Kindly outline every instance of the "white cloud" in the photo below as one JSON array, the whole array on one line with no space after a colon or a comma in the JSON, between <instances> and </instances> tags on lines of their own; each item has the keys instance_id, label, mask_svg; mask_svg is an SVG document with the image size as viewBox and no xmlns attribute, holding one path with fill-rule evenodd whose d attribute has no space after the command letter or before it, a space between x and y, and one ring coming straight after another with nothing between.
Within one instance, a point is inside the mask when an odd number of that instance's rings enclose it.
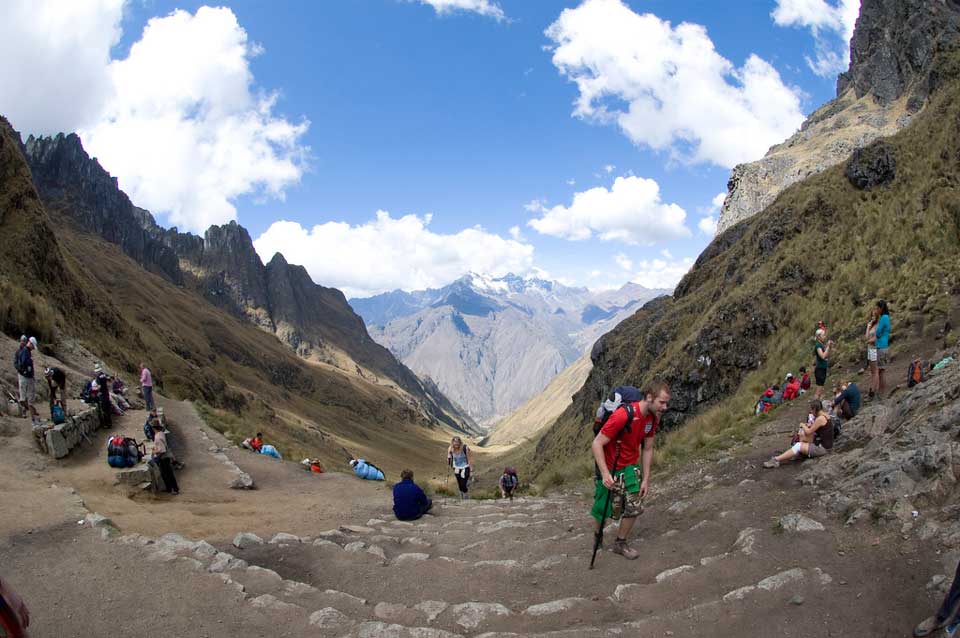
<instances>
[{"instance_id":1,"label":"white cloud","mask_svg":"<svg viewBox=\"0 0 960 638\"><path fill-rule=\"evenodd\" d=\"M831 77L846 70L849 63L849 45L860 10L861 0L834 0L777 0L777 4L771 15L775 23L780 26L791 26L809 29L814 38L814 58L805 57L807 64L816 74L825 77Z\"/></svg>"},{"instance_id":2,"label":"white cloud","mask_svg":"<svg viewBox=\"0 0 960 638\"><path fill-rule=\"evenodd\" d=\"M284 190L301 179L308 150L300 143L309 123L294 123L274 113L278 95L257 90L248 62L264 50L250 41L230 9L202 7L194 14L178 10L164 17L151 19L125 59L109 60L110 47L119 40L121 12L117 2L97 3L31 2L29 11L18 1L12 18L0 26L0 47L5 47L1 75L21 67L32 73L30 90L14 96L17 103L26 95L28 115L13 124L29 132L78 131L87 151L115 176L134 203L162 215L180 228L197 231L237 218L233 200L244 194L283 199ZM0 109L9 108L0 97Z\"/></svg>"},{"instance_id":3,"label":"white cloud","mask_svg":"<svg viewBox=\"0 0 960 638\"><path fill-rule=\"evenodd\" d=\"M616 166L611 164L608 164L603 167L604 171L608 174L612 173L615 170Z\"/></svg>"},{"instance_id":4,"label":"white cloud","mask_svg":"<svg viewBox=\"0 0 960 638\"><path fill-rule=\"evenodd\" d=\"M714 210L720 210L722 207L726 199L728 192L724 191L717 194L712 200L712 205Z\"/></svg>"},{"instance_id":5,"label":"white cloud","mask_svg":"<svg viewBox=\"0 0 960 638\"><path fill-rule=\"evenodd\" d=\"M621 269L629 271L633 269L633 262L625 255L621 253L615 256L615 262Z\"/></svg>"},{"instance_id":6,"label":"white cloud","mask_svg":"<svg viewBox=\"0 0 960 638\"><path fill-rule=\"evenodd\" d=\"M574 186L576 184L576 180L573 178L569 178L571 179L566 180L566 184L570 186Z\"/></svg>"},{"instance_id":7,"label":"white cloud","mask_svg":"<svg viewBox=\"0 0 960 638\"><path fill-rule=\"evenodd\" d=\"M644 260L638 263L633 275L631 281L649 288L660 288L673 289L692 266L694 262L693 258L687 257L682 259L668 260L657 259L649 260Z\"/></svg>"},{"instance_id":8,"label":"white cloud","mask_svg":"<svg viewBox=\"0 0 960 638\"><path fill-rule=\"evenodd\" d=\"M520 227L515 225L511 227L508 231L511 238L517 241L525 241L521 231Z\"/></svg>"},{"instance_id":9,"label":"white cloud","mask_svg":"<svg viewBox=\"0 0 960 638\"><path fill-rule=\"evenodd\" d=\"M587 0L575 9L565 9L545 33L554 43L552 60L557 69L577 84L579 91L573 114L578 117L617 125L636 144L669 151L673 156L695 162L709 162L725 167L759 158L772 145L791 135L803 120L798 90L785 85L772 65L752 54L739 69L717 52L704 27L684 22L675 27L652 14L636 14L620 0Z\"/></svg>"},{"instance_id":10,"label":"white cloud","mask_svg":"<svg viewBox=\"0 0 960 638\"><path fill-rule=\"evenodd\" d=\"M119 41L123 0L92 0L81 2L36 2L32 0L5 0L0 22L0 111L18 130L39 134L70 132L96 121L110 95L111 83L108 67L111 47Z\"/></svg>"},{"instance_id":11,"label":"white cloud","mask_svg":"<svg viewBox=\"0 0 960 638\"><path fill-rule=\"evenodd\" d=\"M525 206L541 216L531 220L527 224L542 234L573 240L586 240L596 235L603 240L618 240L633 244L650 245L659 241L687 237L690 233L684 224L686 213L678 204L666 204L661 201L659 186L655 180L636 177L617 177L609 190L601 186L575 193L570 206L559 205L548 208L541 202L535 201Z\"/></svg>"},{"instance_id":12,"label":"white cloud","mask_svg":"<svg viewBox=\"0 0 960 638\"><path fill-rule=\"evenodd\" d=\"M700 219L698 226L699 230L706 236L713 237L716 233L718 222L718 216L710 215Z\"/></svg>"},{"instance_id":13,"label":"white cloud","mask_svg":"<svg viewBox=\"0 0 960 638\"><path fill-rule=\"evenodd\" d=\"M431 6L438 15L447 15L460 11L473 12L482 15L494 18L498 21L503 21L507 19L506 15L498 3L490 0L419 0L420 3Z\"/></svg>"},{"instance_id":14,"label":"white cloud","mask_svg":"<svg viewBox=\"0 0 960 638\"><path fill-rule=\"evenodd\" d=\"M330 222L306 228L295 222L275 221L254 243L257 252L266 263L278 251L291 263L302 264L314 280L339 288L349 296L366 296L396 289L415 290L442 286L470 271L500 277L511 272L521 275L534 271L533 260L534 247L528 244L489 233L479 227L468 228L454 234L438 234L428 229L432 216L406 215L397 219L384 211L378 211L374 220L356 226L341 222Z\"/></svg>"}]
</instances>

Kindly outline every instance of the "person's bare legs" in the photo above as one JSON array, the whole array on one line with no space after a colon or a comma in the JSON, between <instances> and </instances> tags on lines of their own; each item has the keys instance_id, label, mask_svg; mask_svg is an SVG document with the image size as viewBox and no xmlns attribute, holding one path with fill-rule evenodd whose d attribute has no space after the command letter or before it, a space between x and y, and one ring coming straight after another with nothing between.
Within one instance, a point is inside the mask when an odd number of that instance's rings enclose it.
<instances>
[{"instance_id":1,"label":"person's bare legs","mask_svg":"<svg viewBox=\"0 0 960 638\"><path fill-rule=\"evenodd\" d=\"M869 367L871 382L870 388L871 394L875 394L879 392L879 370L877 364L878 363L874 361L869 362Z\"/></svg>"},{"instance_id":2,"label":"person's bare legs","mask_svg":"<svg viewBox=\"0 0 960 638\"><path fill-rule=\"evenodd\" d=\"M886 388L885 379L885 370L878 367L878 385L877 394L882 395Z\"/></svg>"},{"instance_id":3,"label":"person's bare legs","mask_svg":"<svg viewBox=\"0 0 960 638\"><path fill-rule=\"evenodd\" d=\"M618 528L617 537L619 539L626 539L630 533L636 521L636 517L632 517L628 518L624 517L625 518L621 518L620 524Z\"/></svg>"}]
</instances>

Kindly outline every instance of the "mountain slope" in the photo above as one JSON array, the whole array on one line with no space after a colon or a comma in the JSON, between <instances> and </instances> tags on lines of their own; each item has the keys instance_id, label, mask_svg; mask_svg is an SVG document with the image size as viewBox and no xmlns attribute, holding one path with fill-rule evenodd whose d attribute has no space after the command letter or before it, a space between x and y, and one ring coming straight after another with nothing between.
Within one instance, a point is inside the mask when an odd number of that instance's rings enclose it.
<instances>
[{"instance_id":1,"label":"mountain slope","mask_svg":"<svg viewBox=\"0 0 960 638\"><path fill-rule=\"evenodd\" d=\"M416 401L429 416L461 430L470 430L472 423L434 390L429 389L388 351L370 338L361 319L354 313L339 290L316 285L302 267L288 264L279 253L265 266L257 254L247 230L235 223L211 227L202 237L158 227L150 213L133 205L111 176L84 152L78 135L28 138L24 150L32 171L34 182L47 209L68 218L83 231L94 233L116 245L142 267L203 296L209 302L278 337L303 358L364 376L371 382L396 386Z\"/></svg>"},{"instance_id":2,"label":"mountain slope","mask_svg":"<svg viewBox=\"0 0 960 638\"><path fill-rule=\"evenodd\" d=\"M768 209L720 234L705 250L671 297L653 301L598 341L592 352L593 370L571 406L538 442L534 462L538 467L584 457L590 438L588 423L601 396L620 383L641 384L657 376L670 382L673 398L663 423L670 429L710 405L722 404L736 413L745 413L757 391L787 371L812 363L812 333L818 319L826 321L837 344L836 363L857 365L863 358L862 334L869 308L878 297L889 301L894 317L893 355L903 357L904 334L930 337L942 331L960 285L960 142L960 52L955 48L940 55L933 69L940 87L915 123L894 137L876 142L846 162L786 189Z\"/></svg>"},{"instance_id":3,"label":"mountain slope","mask_svg":"<svg viewBox=\"0 0 960 638\"><path fill-rule=\"evenodd\" d=\"M553 378L584 353L598 337L635 311L644 301L664 292L630 284L618 290L596 293L583 288L568 287L552 281L508 275L497 279L471 273L442 288L411 293L397 291L366 299L351 299L351 304L369 322L371 335L421 376L432 379L443 392L477 420L488 425L505 416L546 387Z\"/></svg>"},{"instance_id":4,"label":"mountain slope","mask_svg":"<svg viewBox=\"0 0 960 638\"><path fill-rule=\"evenodd\" d=\"M837 98L824 105L808 117L799 131L784 142L771 148L762 160L736 166L728 182L728 192L718 223L718 233L763 210L787 186L844 161L854 149L864 147L877 139L894 134L909 124L926 105L929 94L939 80L933 70L933 61L937 52L949 46L960 32L960 3L922 0L864 0L851 44L849 70L839 76L837 83Z\"/></svg>"}]
</instances>

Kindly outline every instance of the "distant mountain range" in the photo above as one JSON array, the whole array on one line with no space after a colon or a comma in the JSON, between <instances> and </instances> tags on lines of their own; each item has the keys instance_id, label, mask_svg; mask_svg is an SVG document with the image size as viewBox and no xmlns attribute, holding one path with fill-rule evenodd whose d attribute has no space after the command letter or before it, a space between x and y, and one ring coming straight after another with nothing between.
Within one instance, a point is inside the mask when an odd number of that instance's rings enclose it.
<instances>
[{"instance_id":1,"label":"distant mountain range","mask_svg":"<svg viewBox=\"0 0 960 638\"><path fill-rule=\"evenodd\" d=\"M406 365L422 377L432 379L443 393L482 425L489 426L544 389L553 378L586 352L599 336L607 332L649 300L670 292L630 283L617 290L596 292L534 277L522 277L511 274L498 278L470 273L442 288L410 292L399 290L370 297L349 300L352 307L365 320L371 337L391 350Z\"/></svg>"}]
</instances>

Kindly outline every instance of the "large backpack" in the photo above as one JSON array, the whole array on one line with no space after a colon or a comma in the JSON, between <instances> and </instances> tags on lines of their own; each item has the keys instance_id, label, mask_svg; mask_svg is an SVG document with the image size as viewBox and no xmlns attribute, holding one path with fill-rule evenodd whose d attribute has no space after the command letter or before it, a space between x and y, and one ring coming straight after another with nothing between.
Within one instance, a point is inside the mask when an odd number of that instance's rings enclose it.
<instances>
[{"instance_id":1,"label":"large backpack","mask_svg":"<svg viewBox=\"0 0 960 638\"><path fill-rule=\"evenodd\" d=\"M66 416L63 409L60 405L54 405L51 409L51 419L54 424L57 425L64 423L66 419Z\"/></svg>"},{"instance_id":2,"label":"large backpack","mask_svg":"<svg viewBox=\"0 0 960 638\"><path fill-rule=\"evenodd\" d=\"M635 386L619 386L610 393L607 399L602 402L598 408L593 427L594 436L597 435L615 411L622 408L626 410L627 414L626 425L615 438L619 439L625 433L630 432L634 416L633 403L642 400L643 396ZM601 473L595 462L595 475L597 480L601 480Z\"/></svg>"},{"instance_id":3,"label":"large backpack","mask_svg":"<svg viewBox=\"0 0 960 638\"><path fill-rule=\"evenodd\" d=\"M132 467L138 463L142 457L139 447L134 439L120 435L115 435L109 439L107 450L108 452L108 463L111 467L118 468L127 468Z\"/></svg>"},{"instance_id":4,"label":"large backpack","mask_svg":"<svg viewBox=\"0 0 960 638\"><path fill-rule=\"evenodd\" d=\"M908 387L912 387L925 380L924 369L924 362L920 359L915 359L909 366L907 382Z\"/></svg>"}]
</instances>

